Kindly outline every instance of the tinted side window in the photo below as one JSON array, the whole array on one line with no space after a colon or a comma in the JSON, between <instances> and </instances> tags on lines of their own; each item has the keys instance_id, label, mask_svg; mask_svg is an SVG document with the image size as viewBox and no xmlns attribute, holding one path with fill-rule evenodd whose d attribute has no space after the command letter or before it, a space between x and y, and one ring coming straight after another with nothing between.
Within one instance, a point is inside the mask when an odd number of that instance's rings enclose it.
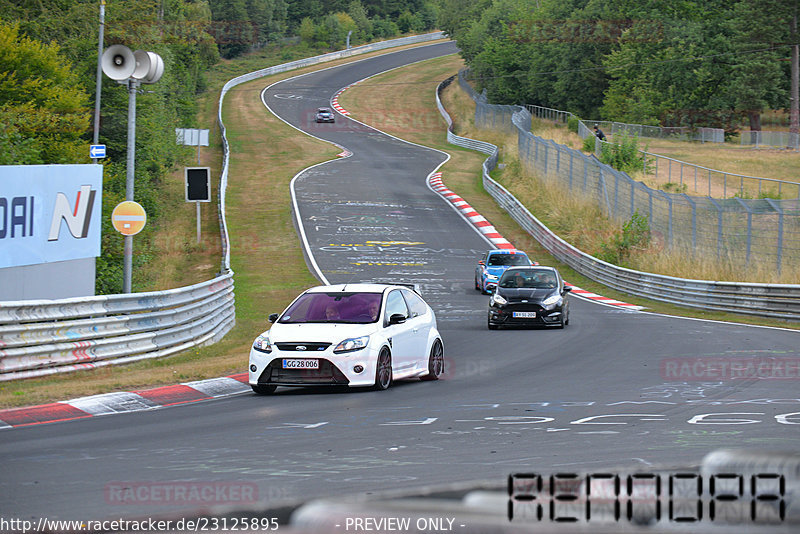
<instances>
[{"instance_id":1,"label":"tinted side window","mask_svg":"<svg viewBox=\"0 0 800 534\"><path fill-rule=\"evenodd\" d=\"M387 298L385 319L388 320L393 314L400 314L407 318L409 317L408 309L406 303L401 294L401 290L394 290L388 294Z\"/></svg>"},{"instance_id":2,"label":"tinted side window","mask_svg":"<svg viewBox=\"0 0 800 534\"><path fill-rule=\"evenodd\" d=\"M407 290L402 290L407 303L409 308L411 312L411 317L415 317L423 315L427 312L427 306L423 300L415 293L411 291Z\"/></svg>"}]
</instances>

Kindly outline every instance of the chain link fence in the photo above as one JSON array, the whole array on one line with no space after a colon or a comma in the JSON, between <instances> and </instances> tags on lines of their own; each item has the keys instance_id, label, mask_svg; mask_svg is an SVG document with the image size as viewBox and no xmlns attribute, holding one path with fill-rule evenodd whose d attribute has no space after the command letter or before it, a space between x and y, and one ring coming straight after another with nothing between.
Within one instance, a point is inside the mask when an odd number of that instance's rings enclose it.
<instances>
[{"instance_id":1,"label":"chain link fence","mask_svg":"<svg viewBox=\"0 0 800 534\"><path fill-rule=\"evenodd\" d=\"M689 191L695 194L702 194L719 198L745 198L749 197L800 198L800 183L790 181L749 176L712 169L661 155L639 150L642 158L642 170L644 178L650 178L656 183L671 187L679 192ZM680 133L681 128L667 128L619 123L582 121L572 113L534 105L524 106L535 118L561 123L567 123L572 119L578 123L578 135L583 139L594 136L594 132L587 124L598 124L603 131L610 125L620 125L612 133L635 134L640 137L659 138L689 139L688 135ZM700 137L711 136L718 138L720 143L724 141L724 131L719 129L701 128L694 133L695 141ZM600 157L603 144L612 144L595 138L595 154Z\"/></svg>"},{"instance_id":2,"label":"chain link fence","mask_svg":"<svg viewBox=\"0 0 800 534\"><path fill-rule=\"evenodd\" d=\"M748 131L740 133L740 145L752 145L756 148L765 147L776 147L796 150L800 150L800 134L783 131Z\"/></svg>"},{"instance_id":3,"label":"chain link fence","mask_svg":"<svg viewBox=\"0 0 800 534\"><path fill-rule=\"evenodd\" d=\"M755 262L774 266L779 273L785 265L796 264L800 259L800 200L755 199L702 197L653 189L602 163L595 157L539 137L530 132L531 114L525 107L487 104L485 96L476 93L461 72L459 76L460 86L472 96L476 103L475 122L477 127L494 129L517 135L520 158L524 168L544 180L554 182L574 193L579 191L589 198L595 199L608 217L621 223L628 220L637 212L647 217L652 236L669 247L676 247L719 258L748 263ZM570 117L562 111L558 120Z\"/></svg>"}]
</instances>

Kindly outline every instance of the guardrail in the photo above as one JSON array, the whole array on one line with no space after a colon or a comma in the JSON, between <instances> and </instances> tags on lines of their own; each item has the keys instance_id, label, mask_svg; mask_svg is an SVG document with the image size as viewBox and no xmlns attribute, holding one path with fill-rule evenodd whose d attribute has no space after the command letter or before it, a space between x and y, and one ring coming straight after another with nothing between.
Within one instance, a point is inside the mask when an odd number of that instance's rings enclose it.
<instances>
[{"instance_id":1,"label":"guardrail","mask_svg":"<svg viewBox=\"0 0 800 534\"><path fill-rule=\"evenodd\" d=\"M552 232L507 190L488 175L495 168L499 152L495 145L458 136L453 133L452 121L441 103L440 96L442 90L453 81L455 75L441 83L437 89L437 106L448 124L447 140L452 144L482 152L490 156L483 164L483 184L485 189L512 218L558 260L584 276L617 290L654 300L695 308L791 320L800 320L800 285L788 284L765 284L725 282L685 279L637 271L613 265L588 255L565 241ZM530 113L524 108L516 105L517 110L510 119L521 135L530 135ZM475 98L476 92L467 90Z\"/></svg>"},{"instance_id":2,"label":"guardrail","mask_svg":"<svg viewBox=\"0 0 800 534\"><path fill-rule=\"evenodd\" d=\"M0 302L0 381L35 377L159 357L215 342L223 337L235 324L233 274L229 272L212 280L186 287L164 291L55 300Z\"/></svg>"},{"instance_id":3,"label":"guardrail","mask_svg":"<svg viewBox=\"0 0 800 534\"><path fill-rule=\"evenodd\" d=\"M230 152L222 118L222 104L227 91L239 84L276 73L387 48L442 39L445 34L437 32L372 44L292 62L264 69L235 78L226 83L220 94L218 118L223 140L223 162L218 205L222 246L221 274L212 280L185 287L163 291L55 300L13 301L0 302L0 381L37 377L161 357L218 341L235 325L235 317L233 273L230 268L230 246L225 214Z\"/></svg>"}]
</instances>

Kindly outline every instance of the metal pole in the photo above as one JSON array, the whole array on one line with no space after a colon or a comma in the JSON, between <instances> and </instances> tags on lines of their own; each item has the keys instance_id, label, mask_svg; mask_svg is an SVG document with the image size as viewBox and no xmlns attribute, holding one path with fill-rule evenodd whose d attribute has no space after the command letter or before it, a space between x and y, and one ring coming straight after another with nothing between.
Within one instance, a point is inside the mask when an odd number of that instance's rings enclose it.
<instances>
[{"instance_id":1,"label":"metal pole","mask_svg":"<svg viewBox=\"0 0 800 534\"><path fill-rule=\"evenodd\" d=\"M96 92L93 135L93 144L96 145L99 143L99 130L100 112L102 81L102 62L104 35L105 0L101 0L100 5L99 31L98 46L98 54L96 76ZM93 158L94 163L98 163L98 158Z\"/></svg>"},{"instance_id":2,"label":"metal pole","mask_svg":"<svg viewBox=\"0 0 800 534\"><path fill-rule=\"evenodd\" d=\"M139 80L129 79L127 83L129 95L127 143L127 162L126 185L126 201L134 201L135 152L136 104L136 95L139 85ZM123 281L123 293L131 293L133 236L126 236L124 250Z\"/></svg>"},{"instance_id":3,"label":"metal pole","mask_svg":"<svg viewBox=\"0 0 800 534\"><path fill-rule=\"evenodd\" d=\"M198 200L196 203L196 211L197 221L196 225L197 243L199 244L201 241L201 204Z\"/></svg>"},{"instance_id":4,"label":"metal pole","mask_svg":"<svg viewBox=\"0 0 800 534\"><path fill-rule=\"evenodd\" d=\"M791 64L790 69L791 81L790 124L790 132L797 133L800 131L800 49L797 44L797 6L795 5L790 28L790 39L793 44L791 51Z\"/></svg>"}]
</instances>

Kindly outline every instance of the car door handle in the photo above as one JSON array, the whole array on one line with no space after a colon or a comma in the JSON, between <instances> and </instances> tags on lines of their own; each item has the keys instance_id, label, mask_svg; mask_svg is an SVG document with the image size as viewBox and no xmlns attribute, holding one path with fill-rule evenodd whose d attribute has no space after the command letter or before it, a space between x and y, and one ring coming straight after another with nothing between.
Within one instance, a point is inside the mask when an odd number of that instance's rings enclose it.
<instances>
[{"instance_id":1,"label":"car door handle","mask_svg":"<svg viewBox=\"0 0 800 534\"><path fill-rule=\"evenodd\" d=\"M419 328L413 328L412 331L413 332L415 333L419 331Z\"/></svg>"}]
</instances>

